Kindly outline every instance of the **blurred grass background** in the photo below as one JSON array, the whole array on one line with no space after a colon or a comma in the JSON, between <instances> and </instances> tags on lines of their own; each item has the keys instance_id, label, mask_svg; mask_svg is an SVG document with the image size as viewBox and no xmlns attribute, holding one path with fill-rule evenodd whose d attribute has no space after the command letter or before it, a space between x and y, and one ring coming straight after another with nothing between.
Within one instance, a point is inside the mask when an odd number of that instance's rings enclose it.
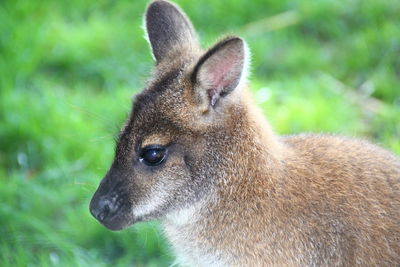
<instances>
[{"instance_id":1,"label":"blurred grass background","mask_svg":"<svg viewBox=\"0 0 400 267\"><path fill-rule=\"evenodd\" d=\"M141 88L152 66L152 60L140 26L147 0L110 0L88 1L81 0L49 1L2 0L0 4L0 260L1 266L127 266L168 266L174 260L156 222L138 224L131 228L117 233L110 232L96 222L88 212L89 200L110 164L113 156L114 137L126 117L131 105L131 96ZM331 132L352 136L363 136L400 154L400 2L383 0L320 0L316 1L272 0L188 1L177 1L192 19L205 46L211 45L221 34L229 33L238 34L247 40L252 51L252 74L250 84L257 101L278 133L283 134L302 132Z\"/></svg>"}]
</instances>

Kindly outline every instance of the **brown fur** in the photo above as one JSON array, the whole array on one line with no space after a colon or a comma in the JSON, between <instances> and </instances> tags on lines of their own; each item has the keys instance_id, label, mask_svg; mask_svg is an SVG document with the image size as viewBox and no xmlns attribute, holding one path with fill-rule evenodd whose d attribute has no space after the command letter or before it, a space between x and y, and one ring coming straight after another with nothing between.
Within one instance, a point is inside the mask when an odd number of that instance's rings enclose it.
<instances>
[{"instance_id":1,"label":"brown fur","mask_svg":"<svg viewBox=\"0 0 400 267\"><path fill-rule=\"evenodd\" d=\"M234 90L221 91L215 106L210 105L201 80L192 79L209 53L213 57L226 43L243 54L242 40L235 38L225 39L204 54L194 40L182 44L185 34L194 35L190 22L174 21L178 28L170 27L169 31L178 31L167 36L180 36L176 42L170 40L167 47L161 47L156 36L164 34L153 31L150 40L158 64L146 89L136 97L132 113L122 132L117 146L115 161L92 200L91 211L104 224L111 229L120 229L142 220L159 219L163 222L166 234L174 246L180 261L184 264L210 266L400 266L400 159L390 152L364 141L329 135L302 135L283 137L276 136L255 106L242 84ZM168 147L168 157L162 165L152 167L143 165L137 159L142 148L150 143ZM161 18L181 11L174 5L165 1L156 1L150 5ZM99 214L105 205L112 212L111 218L102 218ZM152 24L152 14L147 16L147 26ZM232 61L240 67L242 63L239 59ZM172 11L164 14L165 6ZM180 32L180 27L189 27Z\"/></svg>"}]
</instances>

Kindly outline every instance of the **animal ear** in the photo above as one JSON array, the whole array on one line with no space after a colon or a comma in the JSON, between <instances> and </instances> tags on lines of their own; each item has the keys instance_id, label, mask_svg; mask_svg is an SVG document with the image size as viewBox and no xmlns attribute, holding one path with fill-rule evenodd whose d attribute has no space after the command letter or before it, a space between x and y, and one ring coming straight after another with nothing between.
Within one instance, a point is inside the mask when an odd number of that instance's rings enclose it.
<instances>
[{"instance_id":1,"label":"animal ear","mask_svg":"<svg viewBox=\"0 0 400 267\"><path fill-rule=\"evenodd\" d=\"M214 107L221 98L229 94L237 88L244 79L245 81L247 74L247 69L248 53L246 44L240 37L231 37L223 40L218 43L202 56L195 67L192 76L192 81L194 85L197 97L204 106L205 104L207 110L210 106Z\"/></svg>"},{"instance_id":2,"label":"animal ear","mask_svg":"<svg viewBox=\"0 0 400 267\"><path fill-rule=\"evenodd\" d=\"M197 37L191 22L183 11L175 4L162 0L158 0L151 3L148 7L145 16L145 29L149 42L151 46L153 55L157 62L159 62L167 56L172 50L177 50L193 44L197 43Z\"/></svg>"}]
</instances>

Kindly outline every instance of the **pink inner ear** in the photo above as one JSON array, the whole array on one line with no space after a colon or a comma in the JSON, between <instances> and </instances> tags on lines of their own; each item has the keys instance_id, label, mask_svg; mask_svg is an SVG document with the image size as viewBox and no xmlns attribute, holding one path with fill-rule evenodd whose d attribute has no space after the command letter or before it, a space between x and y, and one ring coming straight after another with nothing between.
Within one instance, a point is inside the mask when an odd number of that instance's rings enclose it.
<instances>
[{"instance_id":1,"label":"pink inner ear","mask_svg":"<svg viewBox=\"0 0 400 267\"><path fill-rule=\"evenodd\" d=\"M222 58L218 61L214 62L214 66L209 66L209 81L211 85L215 88L222 89L229 86L233 81L232 73L234 69L236 60L235 57L229 58L225 57L227 58Z\"/></svg>"},{"instance_id":2,"label":"pink inner ear","mask_svg":"<svg viewBox=\"0 0 400 267\"><path fill-rule=\"evenodd\" d=\"M219 97L221 93L225 90L229 91L234 89L240 79L243 61L241 60L239 55L232 53L234 51L226 51L229 53L225 53L210 58L203 67L202 74L203 85L204 85L210 100L210 104L214 106Z\"/></svg>"}]
</instances>

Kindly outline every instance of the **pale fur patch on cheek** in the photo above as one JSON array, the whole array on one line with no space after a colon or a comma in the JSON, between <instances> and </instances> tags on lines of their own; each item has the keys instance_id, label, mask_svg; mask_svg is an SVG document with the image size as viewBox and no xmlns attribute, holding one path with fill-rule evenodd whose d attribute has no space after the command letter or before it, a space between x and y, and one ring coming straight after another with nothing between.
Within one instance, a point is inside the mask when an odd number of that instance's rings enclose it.
<instances>
[{"instance_id":1,"label":"pale fur patch on cheek","mask_svg":"<svg viewBox=\"0 0 400 267\"><path fill-rule=\"evenodd\" d=\"M165 202L169 195L166 189L162 187L158 186L148 195L148 197L134 206L132 213L133 212L134 217L140 217L149 215L154 212L160 209L165 203Z\"/></svg>"},{"instance_id":2,"label":"pale fur patch on cheek","mask_svg":"<svg viewBox=\"0 0 400 267\"><path fill-rule=\"evenodd\" d=\"M183 225L196 222L199 213L201 208L202 208L203 204L202 202L198 202L198 203L176 210L167 214L166 218L169 222L174 224L177 225Z\"/></svg>"}]
</instances>

